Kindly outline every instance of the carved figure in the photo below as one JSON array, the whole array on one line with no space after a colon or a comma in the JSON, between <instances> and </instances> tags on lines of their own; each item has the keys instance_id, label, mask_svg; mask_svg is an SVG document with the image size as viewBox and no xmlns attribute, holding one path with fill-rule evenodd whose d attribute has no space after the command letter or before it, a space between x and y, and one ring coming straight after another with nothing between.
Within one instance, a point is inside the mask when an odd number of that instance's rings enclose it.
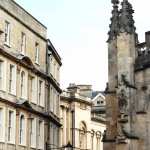
<instances>
[{"instance_id":1,"label":"carved figure","mask_svg":"<svg viewBox=\"0 0 150 150\"><path fill-rule=\"evenodd\" d=\"M128 101L127 103L127 97L125 93L125 90L123 89L122 88L118 94L118 102L119 108L121 113L125 113L127 110Z\"/></svg>"}]
</instances>

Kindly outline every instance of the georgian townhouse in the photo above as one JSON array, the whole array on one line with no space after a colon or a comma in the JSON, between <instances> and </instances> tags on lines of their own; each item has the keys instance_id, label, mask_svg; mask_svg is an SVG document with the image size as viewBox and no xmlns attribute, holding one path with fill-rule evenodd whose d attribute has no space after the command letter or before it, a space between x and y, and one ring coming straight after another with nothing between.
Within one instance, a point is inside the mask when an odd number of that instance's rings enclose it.
<instances>
[{"instance_id":1,"label":"georgian townhouse","mask_svg":"<svg viewBox=\"0 0 150 150\"><path fill-rule=\"evenodd\" d=\"M49 149L52 147L59 147L59 129L60 125L59 116L59 102L61 90L59 84L59 74L61 63L61 59L59 55L53 46L49 39L47 41L47 28L35 18L20 6L16 2L12 0L0 0L0 150L44 150Z\"/></svg>"}]
</instances>

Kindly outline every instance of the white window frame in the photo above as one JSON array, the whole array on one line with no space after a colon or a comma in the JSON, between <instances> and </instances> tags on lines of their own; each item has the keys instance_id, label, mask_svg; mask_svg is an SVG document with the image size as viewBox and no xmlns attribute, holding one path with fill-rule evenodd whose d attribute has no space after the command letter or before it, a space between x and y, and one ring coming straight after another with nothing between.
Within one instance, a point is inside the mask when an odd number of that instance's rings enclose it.
<instances>
[{"instance_id":1,"label":"white window frame","mask_svg":"<svg viewBox=\"0 0 150 150\"><path fill-rule=\"evenodd\" d=\"M54 89L51 85L50 90L50 108L51 112L54 112L54 101L53 97L54 93Z\"/></svg>"},{"instance_id":2,"label":"white window frame","mask_svg":"<svg viewBox=\"0 0 150 150\"><path fill-rule=\"evenodd\" d=\"M60 80L60 66L58 64L57 69L57 81L59 84Z\"/></svg>"},{"instance_id":3,"label":"white window frame","mask_svg":"<svg viewBox=\"0 0 150 150\"><path fill-rule=\"evenodd\" d=\"M9 93L13 95L16 95L16 75L17 77L16 69L16 65L15 65L11 63L10 65L9 63ZM12 71L11 69L12 67Z\"/></svg>"},{"instance_id":4,"label":"white window frame","mask_svg":"<svg viewBox=\"0 0 150 150\"><path fill-rule=\"evenodd\" d=\"M28 82L27 72L26 71L22 69L20 73L20 97L23 99L27 99L27 92L28 86L27 88ZM24 80L22 77L22 73L24 73ZM23 80L22 81L22 79L23 79Z\"/></svg>"},{"instance_id":5,"label":"white window frame","mask_svg":"<svg viewBox=\"0 0 150 150\"><path fill-rule=\"evenodd\" d=\"M1 115L0 120L0 142L5 142L5 131L6 127L5 126L5 119L6 119L5 115L6 111L5 107L1 107L0 105L0 111Z\"/></svg>"},{"instance_id":6,"label":"white window frame","mask_svg":"<svg viewBox=\"0 0 150 150\"><path fill-rule=\"evenodd\" d=\"M36 42L35 45L35 63L39 65L39 60L40 48L39 43Z\"/></svg>"},{"instance_id":7,"label":"white window frame","mask_svg":"<svg viewBox=\"0 0 150 150\"><path fill-rule=\"evenodd\" d=\"M26 47L26 35L23 31L21 34L21 54L25 55Z\"/></svg>"},{"instance_id":8,"label":"white window frame","mask_svg":"<svg viewBox=\"0 0 150 150\"><path fill-rule=\"evenodd\" d=\"M16 135L16 111L12 109L8 109L8 119L7 130L8 134L7 135L7 139L8 143L13 144L15 144L15 140L16 138L15 139ZM12 119L10 122L9 113L10 112L12 112L13 116L12 115ZM9 124L10 123L12 124Z\"/></svg>"},{"instance_id":9,"label":"white window frame","mask_svg":"<svg viewBox=\"0 0 150 150\"><path fill-rule=\"evenodd\" d=\"M53 56L51 54L50 61L50 74L53 75L54 66L53 65Z\"/></svg>"},{"instance_id":10,"label":"white window frame","mask_svg":"<svg viewBox=\"0 0 150 150\"><path fill-rule=\"evenodd\" d=\"M6 65L6 61L5 60L0 58L0 90L5 91L6 91L6 68L7 70Z\"/></svg>"},{"instance_id":11,"label":"white window frame","mask_svg":"<svg viewBox=\"0 0 150 150\"><path fill-rule=\"evenodd\" d=\"M38 125L38 149L42 150L41 149L43 150L44 148L44 121L39 120Z\"/></svg>"},{"instance_id":12,"label":"white window frame","mask_svg":"<svg viewBox=\"0 0 150 150\"><path fill-rule=\"evenodd\" d=\"M45 84L44 80L39 79L38 82L38 104L39 106L44 107L45 105Z\"/></svg>"},{"instance_id":13,"label":"white window frame","mask_svg":"<svg viewBox=\"0 0 150 150\"><path fill-rule=\"evenodd\" d=\"M0 90L2 90L3 84L3 61L0 60Z\"/></svg>"},{"instance_id":14,"label":"white window frame","mask_svg":"<svg viewBox=\"0 0 150 150\"><path fill-rule=\"evenodd\" d=\"M36 131L37 124L36 126L37 122L36 124L36 118L31 118L30 125L30 147L32 148L36 148L36 141L37 143L36 138L37 134Z\"/></svg>"},{"instance_id":15,"label":"white window frame","mask_svg":"<svg viewBox=\"0 0 150 150\"><path fill-rule=\"evenodd\" d=\"M19 144L25 146L26 146L26 127L27 123L25 115L22 113L21 113L19 117ZM22 115L24 118L24 122L22 122L23 123L25 124L22 124L22 127L21 125L21 119Z\"/></svg>"},{"instance_id":16,"label":"white window frame","mask_svg":"<svg viewBox=\"0 0 150 150\"><path fill-rule=\"evenodd\" d=\"M38 99L37 94L37 77L35 76L30 75L29 79L30 77L30 90L32 90L28 92L32 92L31 93L30 97L31 103L36 104L37 104L37 97Z\"/></svg>"},{"instance_id":17,"label":"white window frame","mask_svg":"<svg viewBox=\"0 0 150 150\"><path fill-rule=\"evenodd\" d=\"M4 43L8 46L10 46L10 31L11 27L10 29L10 23L7 21L5 21L5 30Z\"/></svg>"}]
</instances>

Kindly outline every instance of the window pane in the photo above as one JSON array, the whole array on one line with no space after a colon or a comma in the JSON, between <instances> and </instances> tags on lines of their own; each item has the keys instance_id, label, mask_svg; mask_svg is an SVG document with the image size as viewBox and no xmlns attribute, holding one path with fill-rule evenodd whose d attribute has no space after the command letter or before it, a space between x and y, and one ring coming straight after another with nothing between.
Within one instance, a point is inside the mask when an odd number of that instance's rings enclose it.
<instances>
[{"instance_id":1,"label":"window pane","mask_svg":"<svg viewBox=\"0 0 150 150\"><path fill-rule=\"evenodd\" d=\"M26 37L25 33L22 33L21 38L21 53L24 54L25 54L26 42Z\"/></svg>"},{"instance_id":2,"label":"window pane","mask_svg":"<svg viewBox=\"0 0 150 150\"><path fill-rule=\"evenodd\" d=\"M38 63L39 63L39 44L37 42L35 45L35 62Z\"/></svg>"},{"instance_id":3,"label":"window pane","mask_svg":"<svg viewBox=\"0 0 150 150\"><path fill-rule=\"evenodd\" d=\"M10 26L9 22L6 21L5 24L5 43L9 45L10 43Z\"/></svg>"},{"instance_id":4,"label":"window pane","mask_svg":"<svg viewBox=\"0 0 150 150\"><path fill-rule=\"evenodd\" d=\"M13 135L12 134L13 120L13 111L9 111L9 115L8 126L8 141L11 141L13 137L12 138Z\"/></svg>"},{"instance_id":5,"label":"window pane","mask_svg":"<svg viewBox=\"0 0 150 150\"><path fill-rule=\"evenodd\" d=\"M2 117L2 108L0 108L0 139L1 139L3 135L3 131L2 120L3 120Z\"/></svg>"},{"instance_id":6,"label":"window pane","mask_svg":"<svg viewBox=\"0 0 150 150\"><path fill-rule=\"evenodd\" d=\"M20 144L24 144L24 140L25 136L24 138L25 134L24 135L25 131L25 120L23 114L20 118L20 140L19 138Z\"/></svg>"},{"instance_id":7,"label":"window pane","mask_svg":"<svg viewBox=\"0 0 150 150\"><path fill-rule=\"evenodd\" d=\"M10 63L10 68L9 81L9 92L12 94L17 94L15 93L16 91L16 73L15 66L11 64Z\"/></svg>"}]
</instances>

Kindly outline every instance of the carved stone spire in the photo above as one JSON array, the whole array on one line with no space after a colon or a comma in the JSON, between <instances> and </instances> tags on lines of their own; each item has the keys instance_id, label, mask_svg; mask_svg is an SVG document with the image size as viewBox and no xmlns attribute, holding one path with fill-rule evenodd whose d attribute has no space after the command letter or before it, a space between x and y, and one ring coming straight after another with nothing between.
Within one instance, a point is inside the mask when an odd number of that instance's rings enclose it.
<instances>
[{"instance_id":1,"label":"carved stone spire","mask_svg":"<svg viewBox=\"0 0 150 150\"><path fill-rule=\"evenodd\" d=\"M119 20L120 32L126 32L130 34L135 33L136 27L135 29L133 17L134 10L132 9L132 5L127 1L129 0L123 0L122 4L121 2L122 7L120 11L120 16Z\"/></svg>"},{"instance_id":2,"label":"carved stone spire","mask_svg":"<svg viewBox=\"0 0 150 150\"><path fill-rule=\"evenodd\" d=\"M118 34L119 28L119 13L118 8L119 0L111 0L111 1L113 5L112 15L111 20L111 24L109 25L110 29L109 33L108 31L109 39L108 37L108 42L114 39L114 37L115 39Z\"/></svg>"}]
</instances>

